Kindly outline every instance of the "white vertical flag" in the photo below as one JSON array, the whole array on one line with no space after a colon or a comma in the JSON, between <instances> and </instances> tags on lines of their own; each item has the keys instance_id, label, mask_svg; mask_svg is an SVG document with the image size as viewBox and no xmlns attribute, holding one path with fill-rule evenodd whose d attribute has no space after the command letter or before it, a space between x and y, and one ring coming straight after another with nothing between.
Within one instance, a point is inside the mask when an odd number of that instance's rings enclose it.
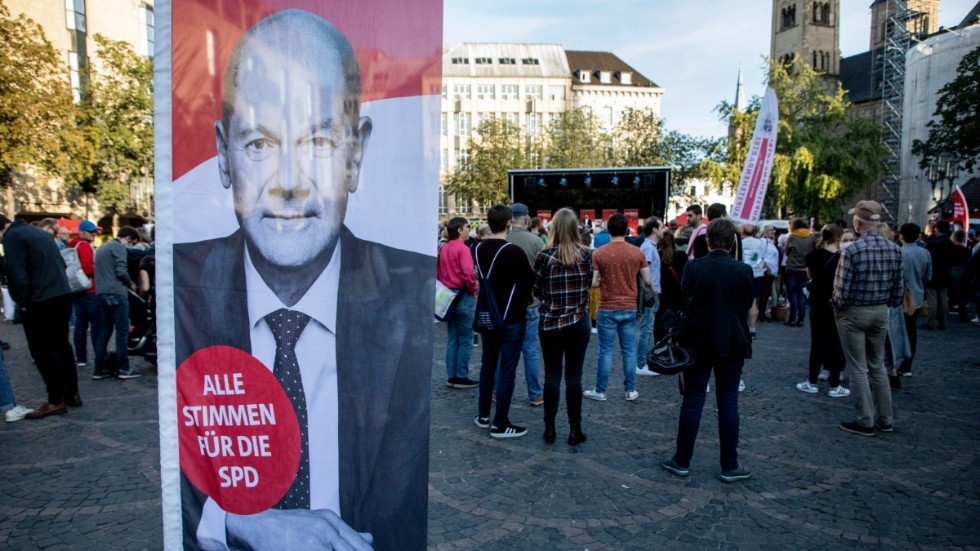
<instances>
[{"instance_id":1,"label":"white vertical flag","mask_svg":"<svg viewBox=\"0 0 980 551\"><path fill-rule=\"evenodd\" d=\"M731 215L732 220L742 222L757 222L760 218L772 165L776 145L778 124L778 107L776 95L772 88L767 88L763 99L750 146L741 177Z\"/></svg>"}]
</instances>

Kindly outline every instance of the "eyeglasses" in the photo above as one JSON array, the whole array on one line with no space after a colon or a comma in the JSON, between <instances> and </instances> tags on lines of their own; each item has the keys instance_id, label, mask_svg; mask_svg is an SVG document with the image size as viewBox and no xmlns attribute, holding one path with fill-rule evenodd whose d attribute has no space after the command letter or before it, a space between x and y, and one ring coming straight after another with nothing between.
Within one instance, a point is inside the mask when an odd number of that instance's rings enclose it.
<instances>
[{"instance_id":1,"label":"eyeglasses","mask_svg":"<svg viewBox=\"0 0 980 551\"><path fill-rule=\"evenodd\" d=\"M328 159L332 157L334 152L348 143L352 136L352 129L345 124L342 136L336 136L332 129L326 129L320 130L310 136L299 141L296 145L296 153L302 158L309 158ZM245 156L252 161L262 161L281 154L281 141L271 137L264 137L250 141L244 145Z\"/></svg>"}]
</instances>

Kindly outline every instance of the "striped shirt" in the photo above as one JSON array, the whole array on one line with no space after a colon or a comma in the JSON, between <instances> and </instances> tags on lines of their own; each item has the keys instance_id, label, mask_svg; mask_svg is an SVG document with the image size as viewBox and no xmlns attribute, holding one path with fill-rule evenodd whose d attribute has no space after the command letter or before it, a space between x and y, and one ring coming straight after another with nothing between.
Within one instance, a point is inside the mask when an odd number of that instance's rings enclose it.
<instances>
[{"instance_id":1,"label":"striped shirt","mask_svg":"<svg viewBox=\"0 0 980 551\"><path fill-rule=\"evenodd\" d=\"M832 303L837 310L843 310L852 305L861 306L886 304L892 307L901 306L904 289L901 250L898 245L887 240L874 231L869 231L849 247L841 251L841 257L835 276Z\"/></svg>"},{"instance_id":2,"label":"striped shirt","mask_svg":"<svg viewBox=\"0 0 980 551\"><path fill-rule=\"evenodd\" d=\"M562 265L558 259L558 247L542 250L537 256L534 270L536 275L532 293L541 300L540 315L540 330L550 331L572 326L588 314L589 294L593 275L592 256L591 250L580 249L580 257L574 265L567 267Z\"/></svg>"}]
</instances>

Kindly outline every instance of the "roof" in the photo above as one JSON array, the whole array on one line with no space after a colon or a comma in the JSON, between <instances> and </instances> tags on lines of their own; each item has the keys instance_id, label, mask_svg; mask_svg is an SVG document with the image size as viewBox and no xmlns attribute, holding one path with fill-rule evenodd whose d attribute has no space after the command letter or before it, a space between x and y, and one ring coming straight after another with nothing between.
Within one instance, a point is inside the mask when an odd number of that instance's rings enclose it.
<instances>
[{"instance_id":1,"label":"roof","mask_svg":"<svg viewBox=\"0 0 980 551\"><path fill-rule=\"evenodd\" d=\"M880 55L882 51L878 49L868 51L841 59L839 76L842 88L847 92L848 100L853 103L860 103L878 100L882 98L882 84L880 62L878 63L879 67L875 67L875 56Z\"/></svg>"},{"instance_id":2,"label":"roof","mask_svg":"<svg viewBox=\"0 0 980 551\"><path fill-rule=\"evenodd\" d=\"M980 19L980 2L978 2L967 14L964 18L956 28L957 29L961 29L978 23Z\"/></svg>"},{"instance_id":3,"label":"roof","mask_svg":"<svg viewBox=\"0 0 980 551\"><path fill-rule=\"evenodd\" d=\"M443 77L506 77L529 78L568 78L570 73L563 46L556 44L475 43L464 43L447 50L443 57Z\"/></svg>"},{"instance_id":4,"label":"roof","mask_svg":"<svg viewBox=\"0 0 980 551\"><path fill-rule=\"evenodd\" d=\"M600 86L616 86L659 87L659 86L641 74L625 62L610 52L584 51L575 51L566 51L568 65L571 69L573 86L585 84ZM590 78L589 82L583 83L580 78L579 71L587 71L595 77L595 73L600 71L612 73L611 83L601 83L598 78ZM621 75L625 73L630 73L629 84L623 83Z\"/></svg>"}]
</instances>

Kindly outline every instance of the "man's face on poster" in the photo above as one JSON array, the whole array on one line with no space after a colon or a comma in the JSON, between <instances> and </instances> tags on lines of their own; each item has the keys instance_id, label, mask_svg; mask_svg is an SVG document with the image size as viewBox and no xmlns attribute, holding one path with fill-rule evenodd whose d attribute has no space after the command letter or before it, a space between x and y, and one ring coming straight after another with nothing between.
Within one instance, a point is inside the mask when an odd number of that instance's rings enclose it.
<instances>
[{"instance_id":1,"label":"man's face on poster","mask_svg":"<svg viewBox=\"0 0 980 551\"><path fill-rule=\"evenodd\" d=\"M309 36L300 40L300 51L286 51L265 41L261 35L253 36L242 52L235 89L231 99L232 112L216 124L220 170L223 186L232 188L236 214L253 254L274 265L285 268L298 268L333 250L345 217L348 195L356 190L361 160L371 128L369 119L358 119L358 97L348 92L342 62L333 45Z\"/></svg>"}]
</instances>

